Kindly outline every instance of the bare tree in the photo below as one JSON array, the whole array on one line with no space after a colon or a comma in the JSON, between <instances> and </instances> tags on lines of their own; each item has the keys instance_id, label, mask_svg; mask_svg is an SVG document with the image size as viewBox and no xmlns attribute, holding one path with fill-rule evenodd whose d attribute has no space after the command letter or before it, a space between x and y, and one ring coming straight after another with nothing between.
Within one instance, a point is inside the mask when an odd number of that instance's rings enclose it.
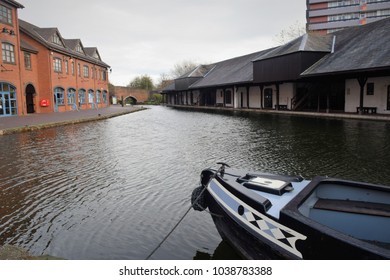
<instances>
[{"instance_id":1,"label":"bare tree","mask_svg":"<svg viewBox=\"0 0 390 280\"><path fill-rule=\"evenodd\" d=\"M296 21L296 22L287 28L282 30L278 35L276 35L274 40L278 45L282 45L287 43L305 34L306 32L306 28L304 24L298 21Z\"/></svg>"},{"instance_id":2,"label":"bare tree","mask_svg":"<svg viewBox=\"0 0 390 280\"><path fill-rule=\"evenodd\" d=\"M185 74L199 65L195 62L190 60L185 60L179 63L176 63L171 71L170 76L171 74L172 78L177 78Z\"/></svg>"},{"instance_id":3,"label":"bare tree","mask_svg":"<svg viewBox=\"0 0 390 280\"><path fill-rule=\"evenodd\" d=\"M169 85L169 84L173 82L172 78L167 74L165 73L161 73L159 78L158 81L157 86L156 84L156 89L160 90L163 89Z\"/></svg>"}]
</instances>

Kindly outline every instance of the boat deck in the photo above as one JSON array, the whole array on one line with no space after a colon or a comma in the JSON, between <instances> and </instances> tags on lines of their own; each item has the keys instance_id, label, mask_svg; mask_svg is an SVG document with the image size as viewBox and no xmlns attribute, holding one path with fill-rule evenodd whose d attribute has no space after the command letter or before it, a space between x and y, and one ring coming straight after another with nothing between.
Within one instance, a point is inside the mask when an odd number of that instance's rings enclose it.
<instances>
[{"instance_id":1,"label":"boat deck","mask_svg":"<svg viewBox=\"0 0 390 280\"><path fill-rule=\"evenodd\" d=\"M344 201L340 202L340 200L334 199L320 199L314 204L313 208L326 210L346 212L351 213L371 215L379 216L390 217L390 204L375 203L358 201Z\"/></svg>"},{"instance_id":2,"label":"boat deck","mask_svg":"<svg viewBox=\"0 0 390 280\"><path fill-rule=\"evenodd\" d=\"M275 218L279 219L280 211L283 207L295 197L308 185L310 181L308 180L304 180L300 182L292 182L292 183L294 190L290 192L287 192L280 196L275 194L267 193L261 191L251 190L254 192L266 198L271 202L273 206L267 211L267 215L268 214Z\"/></svg>"}]
</instances>

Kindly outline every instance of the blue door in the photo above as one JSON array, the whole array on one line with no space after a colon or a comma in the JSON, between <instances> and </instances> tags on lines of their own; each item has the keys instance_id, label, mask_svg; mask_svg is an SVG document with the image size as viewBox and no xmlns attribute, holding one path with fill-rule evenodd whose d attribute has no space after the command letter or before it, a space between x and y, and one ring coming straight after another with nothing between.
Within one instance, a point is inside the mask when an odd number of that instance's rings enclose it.
<instances>
[{"instance_id":1,"label":"blue door","mask_svg":"<svg viewBox=\"0 0 390 280\"><path fill-rule=\"evenodd\" d=\"M17 115L17 109L16 92L15 87L12 86L8 84L2 83L0 83L0 116L8 116Z\"/></svg>"}]
</instances>

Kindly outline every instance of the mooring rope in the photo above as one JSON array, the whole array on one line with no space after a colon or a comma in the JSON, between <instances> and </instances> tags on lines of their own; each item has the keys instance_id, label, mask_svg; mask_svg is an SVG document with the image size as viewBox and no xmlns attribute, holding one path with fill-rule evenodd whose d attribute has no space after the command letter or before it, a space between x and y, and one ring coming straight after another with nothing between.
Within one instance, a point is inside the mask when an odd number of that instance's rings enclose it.
<instances>
[{"instance_id":1,"label":"mooring rope","mask_svg":"<svg viewBox=\"0 0 390 280\"><path fill-rule=\"evenodd\" d=\"M203 194L206 189L206 187L204 187L204 188L201 192L188 209L185 213L175 225L172 229L157 246L147 257L145 260L149 260L150 258L162 245L169 237L179 225L190 211L193 206L199 199Z\"/></svg>"},{"instance_id":2,"label":"mooring rope","mask_svg":"<svg viewBox=\"0 0 390 280\"><path fill-rule=\"evenodd\" d=\"M191 204L191 205L185 213L175 225L172 229L163 239L157 246L147 257L145 260L149 260L151 257L162 245L169 237L184 219L193 207L193 205L197 204L199 206L197 202L206 190L208 186L208 184L205 185L203 189L197 197ZM218 172L219 173L223 176L223 175L225 171L225 166L230 167L230 166L222 162L217 162L217 164L222 164L222 166L211 176L210 180L216 176ZM218 217L222 217L224 216L220 215L207 211L210 215L214 215Z\"/></svg>"}]
</instances>

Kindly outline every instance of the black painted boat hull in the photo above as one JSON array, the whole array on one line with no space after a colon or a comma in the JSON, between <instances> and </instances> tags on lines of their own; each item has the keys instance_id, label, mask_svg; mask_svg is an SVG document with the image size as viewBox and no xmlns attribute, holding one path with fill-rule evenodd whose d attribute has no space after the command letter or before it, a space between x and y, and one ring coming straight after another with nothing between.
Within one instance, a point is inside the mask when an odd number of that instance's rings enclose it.
<instances>
[{"instance_id":1,"label":"black painted boat hull","mask_svg":"<svg viewBox=\"0 0 390 280\"><path fill-rule=\"evenodd\" d=\"M282 194L276 197L272 188L273 195L265 194L263 198L258 191L254 193L243 187L246 181L241 179L248 177L247 173L231 171L227 172L223 171L221 177L217 170L207 169L202 172L201 181L206 190L205 192L207 204L216 227L221 237L226 241L242 256L247 259L390 259L390 242L387 236L381 237L383 242L368 242L337 230L330 225L332 221L328 224L314 220L309 214L305 215L305 205L313 198L318 186L333 184L338 187L344 186L361 189L371 195L383 196L381 206L378 217L384 223L374 229L380 231L383 225L385 231L390 225L390 214L388 210L390 206L390 188L386 187L345 181L333 181L326 178L318 178L308 183L291 178L300 189L296 194ZM350 215L354 215L363 221L371 219L373 214L371 211L368 216L364 213L346 213ZM278 206L278 202L284 196L291 196L291 199ZM275 207L280 207L279 213L275 214ZM268 178L274 178L267 175L263 175ZM333 212L337 215L342 212Z\"/></svg>"}]
</instances>

